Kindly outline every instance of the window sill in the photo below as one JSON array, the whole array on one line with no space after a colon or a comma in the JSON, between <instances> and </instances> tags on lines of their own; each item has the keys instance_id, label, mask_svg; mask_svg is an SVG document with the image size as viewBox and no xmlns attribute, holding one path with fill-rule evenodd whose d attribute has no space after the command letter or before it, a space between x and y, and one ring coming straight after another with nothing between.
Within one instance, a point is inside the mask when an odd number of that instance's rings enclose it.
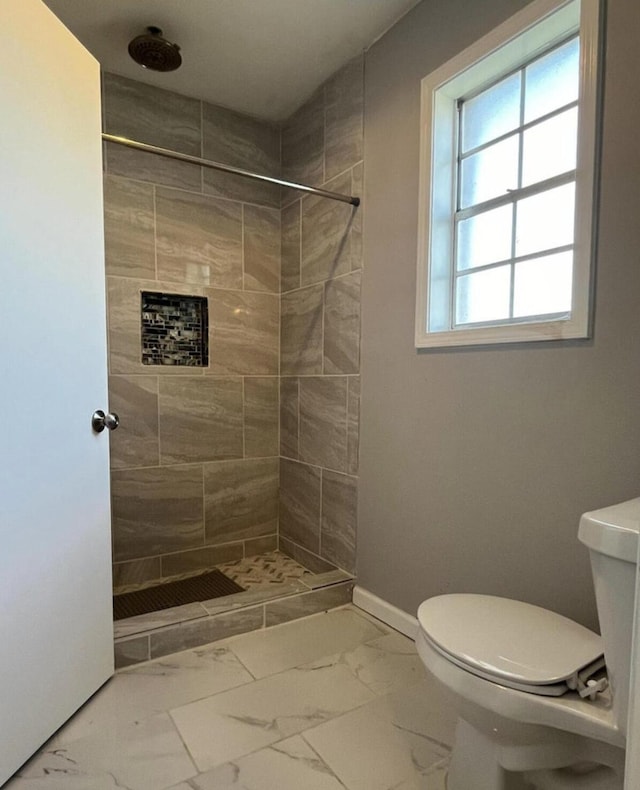
<instances>
[{"instance_id":1,"label":"window sill","mask_svg":"<svg viewBox=\"0 0 640 790\"><path fill-rule=\"evenodd\" d=\"M541 321L537 322L487 327L479 327L445 331L417 333L415 340L415 348L441 348L530 342L551 341L574 339L585 339L590 336L589 329L585 322L580 322L573 320L555 320L545 322Z\"/></svg>"}]
</instances>

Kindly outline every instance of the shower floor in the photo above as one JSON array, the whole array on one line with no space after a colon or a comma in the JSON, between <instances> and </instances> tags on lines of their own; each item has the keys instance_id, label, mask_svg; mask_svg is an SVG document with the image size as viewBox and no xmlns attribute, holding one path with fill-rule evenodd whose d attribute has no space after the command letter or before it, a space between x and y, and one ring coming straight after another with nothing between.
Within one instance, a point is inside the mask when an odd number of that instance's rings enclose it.
<instances>
[{"instance_id":1,"label":"shower floor","mask_svg":"<svg viewBox=\"0 0 640 790\"><path fill-rule=\"evenodd\" d=\"M123 667L234 635L271 626L349 603L352 597L354 576L314 556L313 571L279 550L266 553L218 565L217 569L244 589L240 592L117 620L114 625L116 667ZM114 595L149 588L153 584L131 585L114 590ZM163 580L163 584L211 572L212 568Z\"/></svg>"}]
</instances>

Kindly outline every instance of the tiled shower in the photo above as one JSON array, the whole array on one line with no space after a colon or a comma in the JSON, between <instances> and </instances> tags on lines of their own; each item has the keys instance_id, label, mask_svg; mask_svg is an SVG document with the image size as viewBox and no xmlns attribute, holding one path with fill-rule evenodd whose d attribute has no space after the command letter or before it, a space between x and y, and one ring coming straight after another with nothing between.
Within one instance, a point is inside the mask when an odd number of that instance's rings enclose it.
<instances>
[{"instance_id":1,"label":"tiled shower","mask_svg":"<svg viewBox=\"0 0 640 790\"><path fill-rule=\"evenodd\" d=\"M110 408L121 416L121 428L111 435L114 585L118 590L187 574L278 549L314 572L325 572L334 566L353 574L355 566L359 383L361 241L363 210L208 169L107 143L105 147L105 212ZM331 78L284 124L277 126L190 98L107 73L103 77L104 121L106 132L254 171L361 196L363 180L363 61L359 57ZM148 294L183 306L191 297L207 308L207 358L183 364L176 357L158 365L140 350L144 307L149 325L160 319L149 311ZM165 330L181 342L193 329L186 324Z\"/></svg>"}]
</instances>

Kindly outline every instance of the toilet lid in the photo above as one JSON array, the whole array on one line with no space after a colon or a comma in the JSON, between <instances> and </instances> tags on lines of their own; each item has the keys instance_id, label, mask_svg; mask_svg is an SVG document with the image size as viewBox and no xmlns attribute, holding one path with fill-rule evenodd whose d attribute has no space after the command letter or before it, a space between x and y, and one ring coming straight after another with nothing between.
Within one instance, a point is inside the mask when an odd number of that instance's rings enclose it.
<instances>
[{"instance_id":1,"label":"toilet lid","mask_svg":"<svg viewBox=\"0 0 640 790\"><path fill-rule=\"evenodd\" d=\"M546 686L568 680L603 656L603 644L600 636L567 618L539 607L517 601L491 596L468 594L451 594L431 598L422 603L418 611L418 620L425 634L435 647L452 658L455 663L483 676L506 682L532 686Z\"/></svg>"}]
</instances>

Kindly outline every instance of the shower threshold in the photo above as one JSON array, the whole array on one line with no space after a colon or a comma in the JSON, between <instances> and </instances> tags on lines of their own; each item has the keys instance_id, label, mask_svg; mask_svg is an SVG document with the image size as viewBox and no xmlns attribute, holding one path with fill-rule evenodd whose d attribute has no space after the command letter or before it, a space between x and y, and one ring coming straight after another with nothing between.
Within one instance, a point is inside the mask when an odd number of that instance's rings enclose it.
<instances>
[{"instance_id":1,"label":"shower threshold","mask_svg":"<svg viewBox=\"0 0 640 790\"><path fill-rule=\"evenodd\" d=\"M353 575L338 568L292 545L287 553L275 551L215 566L245 591L118 620L114 624L114 644L116 668L121 668L228 637L280 624L349 603L352 599ZM297 561L303 554L305 565ZM129 591L133 588L122 588L116 592Z\"/></svg>"}]
</instances>

